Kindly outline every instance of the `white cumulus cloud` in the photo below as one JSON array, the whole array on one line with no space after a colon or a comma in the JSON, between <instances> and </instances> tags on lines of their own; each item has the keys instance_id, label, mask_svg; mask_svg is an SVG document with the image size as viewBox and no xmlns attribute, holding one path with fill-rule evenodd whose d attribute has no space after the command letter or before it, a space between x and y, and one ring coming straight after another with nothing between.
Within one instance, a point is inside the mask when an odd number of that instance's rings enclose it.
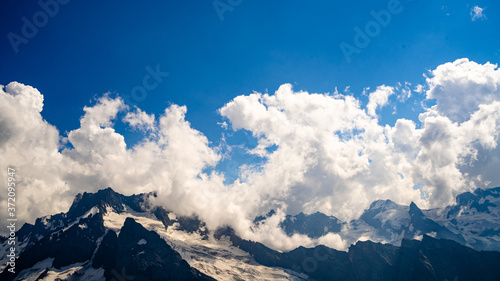
<instances>
[{"instance_id":1,"label":"white cumulus cloud","mask_svg":"<svg viewBox=\"0 0 500 281\"><path fill-rule=\"evenodd\" d=\"M0 88L0 162L2 167L12 166L17 170L18 184L19 220L33 222L36 217L67 210L76 194L83 191L92 192L109 186L124 194L156 191L158 196L153 203L163 205L180 215L197 214L210 229L229 224L244 238L260 241L275 249L288 250L300 245L311 246L321 243L340 249L348 246L341 236L333 235L312 239L302 235L287 236L278 226L286 214L322 212L346 220L356 218L376 199L390 199L401 204L409 204L412 200L422 207L436 207L452 203L456 194L476 188L498 186L500 178L497 168L500 162L499 136L500 132L500 76L496 64L480 64L464 59L437 66L427 77L427 85L417 86L417 92L427 88L426 98L435 101L435 105L425 109L416 121L399 118L393 126L380 124L375 112L387 103L395 88L383 85L371 93L366 108L352 95L343 95L337 92L320 94L294 90L290 84L284 84L273 94L252 93L235 97L219 110L228 127L236 131L248 131L257 141L257 147L246 147L248 153L264 158L260 163L240 163L240 173L232 183L226 183L224 172L213 169L226 157L230 157L231 149L222 137L219 143L211 143L203 133L193 128L185 118L187 107L173 104L157 117L138 108L129 109L121 98L104 95L92 105L85 107L79 127L64 135L42 118L43 95L32 87L15 82ZM124 137L113 128L115 122L125 122L143 138L132 147L127 147ZM277 213L255 228L252 222L255 217L273 209ZM6 205L6 193L0 193L0 202ZM0 181L7 182L3 172ZM5 213L0 213L0 219L5 220ZM404 87L409 89L409 81Z\"/></svg>"},{"instance_id":2,"label":"white cumulus cloud","mask_svg":"<svg viewBox=\"0 0 500 281\"><path fill-rule=\"evenodd\" d=\"M436 69L430 72L430 76L426 79L430 89L426 93L428 99L436 99L436 110L447 117L454 122L462 122L469 119L470 114L478 110L480 104L488 104L496 100L500 100L500 71L496 64L487 63L485 64L479 64L464 58L438 66Z\"/></svg>"}]
</instances>

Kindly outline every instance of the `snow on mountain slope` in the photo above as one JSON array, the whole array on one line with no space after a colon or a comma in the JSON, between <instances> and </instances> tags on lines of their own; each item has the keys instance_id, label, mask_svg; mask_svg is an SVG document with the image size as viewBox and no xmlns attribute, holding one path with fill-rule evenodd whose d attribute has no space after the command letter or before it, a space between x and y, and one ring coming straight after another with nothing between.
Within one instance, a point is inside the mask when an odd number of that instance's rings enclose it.
<instances>
[{"instance_id":1,"label":"snow on mountain slope","mask_svg":"<svg viewBox=\"0 0 500 281\"><path fill-rule=\"evenodd\" d=\"M52 234L66 231L81 220L100 212L99 209L94 206L84 214L70 221L65 214L50 215L39 218L36 220L35 225L26 224L18 231L16 236L17 240L15 247L18 254L22 252L26 248L32 245L50 233ZM7 255L11 246L6 241L0 245L0 263L1 261L0 272L4 270L8 259ZM80 226L84 228L84 225Z\"/></svg>"},{"instance_id":2,"label":"snow on mountain slope","mask_svg":"<svg viewBox=\"0 0 500 281\"><path fill-rule=\"evenodd\" d=\"M380 206L380 202L376 201L375 207L370 209L381 210L372 218L380 221L382 226L393 229L401 229L401 227L409 224L410 220L409 207L396 204L392 202L388 200L387 205Z\"/></svg>"},{"instance_id":3,"label":"snow on mountain slope","mask_svg":"<svg viewBox=\"0 0 500 281\"><path fill-rule=\"evenodd\" d=\"M196 232L190 233L177 229L179 223L175 223L166 229L163 223L156 219L152 214L145 212L136 212L123 206L126 211L121 213L117 213L111 208L108 209L104 217L104 224L106 228L119 232L126 218L130 217L147 229L157 233L193 267L197 269L201 272L218 280L308 280L306 275L283 269L263 266L257 263L248 253L243 251L236 247L232 246L230 241L218 240L210 236L206 238Z\"/></svg>"},{"instance_id":4,"label":"snow on mountain slope","mask_svg":"<svg viewBox=\"0 0 500 281\"><path fill-rule=\"evenodd\" d=\"M367 210L366 209L359 219L353 220L348 223L337 224L342 227L338 233L348 245L361 241L370 240L376 242L388 243L399 246L403 238L410 239L421 239L423 235L427 235L438 238L450 239L462 244L466 244L464 238L458 233L453 232L429 218L413 203L408 206L399 205L390 200L378 200L373 202ZM311 215L303 216L301 224L297 225L293 221L289 221L286 226L290 233L303 231L302 225L316 225L319 223L315 216Z\"/></svg>"},{"instance_id":5,"label":"snow on mountain slope","mask_svg":"<svg viewBox=\"0 0 500 281\"><path fill-rule=\"evenodd\" d=\"M348 245L354 244L358 241L365 241L369 240L374 242L383 243L387 243L395 245L400 245L403 238L415 238L407 231L411 228L411 217L409 211L409 207L397 204L390 200L378 200L373 202L367 210L366 209L360 218L351 221L344 226L339 234L346 241Z\"/></svg>"},{"instance_id":6,"label":"snow on mountain slope","mask_svg":"<svg viewBox=\"0 0 500 281\"><path fill-rule=\"evenodd\" d=\"M32 268L21 271L15 281L21 281L52 280L81 281L105 281L104 272L103 268L94 269L89 262L83 263L78 263L59 269L57 269L52 266L54 258L49 258L34 265Z\"/></svg>"},{"instance_id":7,"label":"snow on mountain slope","mask_svg":"<svg viewBox=\"0 0 500 281\"><path fill-rule=\"evenodd\" d=\"M500 187L486 190L478 189L472 193L468 192L459 195L456 200L458 204L441 209L435 209L424 211L426 215L455 233L459 233L463 235L468 245L478 250L491 250L500 251Z\"/></svg>"},{"instance_id":8,"label":"snow on mountain slope","mask_svg":"<svg viewBox=\"0 0 500 281\"><path fill-rule=\"evenodd\" d=\"M85 229L81 220L93 216L102 212L103 224L107 234L111 230L119 234L127 218L131 218L148 230L156 232L165 242L182 256L192 267L197 269L201 272L218 280L309 280L306 275L297 273L291 270L264 266L257 263L251 255L233 246L229 240L218 240L210 236L201 235L199 231L190 233L179 229L180 224L176 222L168 228L150 212L138 212L123 204L119 214L114 207L107 206L103 212L97 208L93 208L73 221L69 221L64 225L58 225L54 229L52 223L43 223L46 228L51 230L47 236L56 237L61 233L77 228L81 230ZM76 263L58 268L54 263L55 258L48 258L40 261L29 268L22 270L14 280L105 280L103 268L92 268L92 257L89 261ZM94 257L105 234L97 240L97 247L93 255ZM137 242L138 245L145 245L149 242L145 239L142 239ZM168 216L175 220L176 216L172 215Z\"/></svg>"}]
</instances>

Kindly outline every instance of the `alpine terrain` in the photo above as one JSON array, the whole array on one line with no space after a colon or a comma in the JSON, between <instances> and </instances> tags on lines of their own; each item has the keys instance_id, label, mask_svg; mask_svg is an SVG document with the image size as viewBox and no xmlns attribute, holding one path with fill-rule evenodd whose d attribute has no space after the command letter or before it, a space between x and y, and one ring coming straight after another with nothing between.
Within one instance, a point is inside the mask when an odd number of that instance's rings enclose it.
<instances>
[{"instance_id":1,"label":"alpine terrain","mask_svg":"<svg viewBox=\"0 0 500 281\"><path fill-rule=\"evenodd\" d=\"M280 225L286 235L303 234L315 239L335 232L350 245L344 252L321 245L311 248L299 247L286 253L274 250L261 243L243 239L229 226L210 231L197 216L188 217L178 216L166 208L150 206L147 199L151 194L124 196L108 188L97 192L78 194L68 212L39 218L33 224L26 224L17 231L17 254L14 271L7 263L8 239L2 236L0 252L3 256L0 280L344 280L500 280L500 187L458 195L455 205L439 209L422 210L413 203L408 206L399 205L389 200L376 201L356 220L345 222L323 213L287 215ZM276 212L272 211L254 219L255 225L261 224Z\"/></svg>"}]
</instances>

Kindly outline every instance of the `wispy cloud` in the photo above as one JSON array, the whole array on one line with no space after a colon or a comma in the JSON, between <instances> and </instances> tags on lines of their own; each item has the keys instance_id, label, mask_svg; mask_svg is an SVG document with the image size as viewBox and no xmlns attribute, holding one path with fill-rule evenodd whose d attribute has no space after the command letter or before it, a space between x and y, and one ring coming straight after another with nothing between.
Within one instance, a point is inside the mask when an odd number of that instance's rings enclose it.
<instances>
[{"instance_id":1,"label":"wispy cloud","mask_svg":"<svg viewBox=\"0 0 500 281\"><path fill-rule=\"evenodd\" d=\"M482 8L478 6L474 6L471 10L470 13L472 21L480 20L484 20L486 19L486 15L483 14L484 8Z\"/></svg>"}]
</instances>

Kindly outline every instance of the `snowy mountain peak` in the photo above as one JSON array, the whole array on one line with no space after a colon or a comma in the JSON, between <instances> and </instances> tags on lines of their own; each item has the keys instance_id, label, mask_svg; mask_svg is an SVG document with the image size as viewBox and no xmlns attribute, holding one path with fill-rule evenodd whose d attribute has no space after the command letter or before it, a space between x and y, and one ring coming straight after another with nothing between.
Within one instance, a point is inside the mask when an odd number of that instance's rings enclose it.
<instances>
[{"instance_id":1,"label":"snowy mountain peak","mask_svg":"<svg viewBox=\"0 0 500 281\"><path fill-rule=\"evenodd\" d=\"M372 203L369 208L369 210L373 210L384 209L382 210L396 209L400 207L398 204L388 199L386 200L377 200L373 202Z\"/></svg>"},{"instance_id":2,"label":"snowy mountain peak","mask_svg":"<svg viewBox=\"0 0 500 281\"><path fill-rule=\"evenodd\" d=\"M137 212L142 211L145 203L145 196L144 194L125 196L115 192L112 188L108 187L108 188L100 190L95 193L88 193L78 194L75 198L71 207L67 214L71 218L75 218L84 214L93 207L97 207L101 212L105 213L108 207L110 207L114 210L119 213L124 211L126 206Z\"/></svg>"}]
</instances>

